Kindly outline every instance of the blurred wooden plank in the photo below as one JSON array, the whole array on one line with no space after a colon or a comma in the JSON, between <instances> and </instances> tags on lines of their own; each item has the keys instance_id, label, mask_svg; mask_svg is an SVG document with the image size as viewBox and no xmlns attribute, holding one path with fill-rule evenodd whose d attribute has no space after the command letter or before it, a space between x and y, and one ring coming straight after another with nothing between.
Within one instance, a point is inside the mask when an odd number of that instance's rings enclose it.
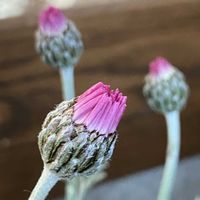
<instances>
[{"instance_id":1,"label":"blurred wooden plank","mask_svg":"<svg viewBox=\"0 0 200 200\"><path fill-rule=\"evenodd\" d=\"M162 117L151 112L146 105L142 93L143 78L147 71L147 63L155 56L160 55L165 56L181 69L186 75L192 91L188 106L182 115L183 129L182 155L185 156L200 152L199 138L200 98L199 88L200 64L199 54L200 44L200 9L199 11L200 1L190 1L173 4L161 4L154 7L137 7L131 0L122 6L116 5L92 7L93 9L76 9L68 11L69 15L77 24L83 34L86 50L84 55L76 69L76 86L78 95L92 84L100 80L122 89L128 97L128 106L127 111L119 128L120 137L110 169L110 177L116 177L163 163L166 139L164 121ZM0 100L0 159L0 199L27 199L28 193L23 190L31 190L39 175L42 165L37 146L37 135L44 117L61 99L60 83L58 73L45 66L40 60L34 50L34 39L33 34L36 26L35 22L36 16L22 21L16 19L4 21L0 27ZM61 187L57 187L57 193L61 193Z\"/></svg>"},{"instance_id":2,"label":"blurred wooden plank","mask_svg":"<svg viewBox=\"0 0 200 200\"><path fill-rule=\"evenodd\" d=\"M90 0L76 0L74 5L70 9L66 9L67 15L72 17L73 19L80 16L89 16L93 15L98 16L97 13L102 17L102 12L106 12L111 9L112 9L111 13L116 12L121 12L126 11L137 12L141 10L148 9L157 8L164 7L162 8L168 7L172 8L174 6L176 10L179 4L184 6L186 10L188 4L189 5L199 3L199 0L170 0L166 1L158 0L139 0L141 1L135 0L104 0L100 1ZM17 17L4 20L0 20L1 25L0 30L8 29L12 28L12 29L35 25L37 18L39 12L46 6L45 1L37 0L29 0L30 2L25 12L21 17ZM171 14L175 14L169 10ZM181 9L177 9L181 12L182 6ZM169 15L169 13L166 14Z\"/></svg>"}]
</instances>

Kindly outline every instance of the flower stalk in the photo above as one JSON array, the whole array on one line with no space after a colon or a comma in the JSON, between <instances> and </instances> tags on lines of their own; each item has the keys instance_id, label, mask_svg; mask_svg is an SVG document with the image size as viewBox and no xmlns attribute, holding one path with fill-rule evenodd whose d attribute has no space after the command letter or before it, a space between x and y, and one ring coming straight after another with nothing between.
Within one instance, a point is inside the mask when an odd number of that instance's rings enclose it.
<instances>
[{"instance_id":1,"label":"flower stalk","mask_svg":"<svg viewBox=\"0 0 200 200\"><path fill-rule=\"evenodd\" d=\"M165 162L163 175L162 179L158 196L158 200L167 200L171 199L171 196L173 189L175 181L175 178L178 166L179 159L180 145L180 115L179 111L175 111L164 114L167 126L167 145L166 160Z\"/></svg>"},{"instance_id":2,"label":"flower stalk","mask_svg":"<svg viewBox=\"0 0 200 200\"><path fill-rule=\"evenodd\" d=\"M67 189L66 187L67 194L65 198L68 200L82 200L84 199L87 192L92 186L101 181L106 177L106 173L103 171L101 171L97 173L93 175L92 175L89 177L78 177L69 182L69 184L66 184Z\"/></svg>"},{"instance_id":3,"label":"flower stalk","mask_svg":"<svg viewBox=\"0 0 200 200\"><path fill-rule=\"evenodd\" d=\"M45 166L40 177L29 198L28 200L44 200L48 196L49 192L58 181L59 180L57 176L49 171Z\"/></svg>"},{"instance_id":4,"label":"flower stalk","mask_svg":"<svg viewBox=\"0 0 200 200\"><path fill-rule=\"evenodd\" d=\"M63 99L66 100L70 100L75 97L75 91L74 74L74 68L72 65L71 67L61 68L59 70L61 79L62 91Z\"/></svg>"}]
</instances>

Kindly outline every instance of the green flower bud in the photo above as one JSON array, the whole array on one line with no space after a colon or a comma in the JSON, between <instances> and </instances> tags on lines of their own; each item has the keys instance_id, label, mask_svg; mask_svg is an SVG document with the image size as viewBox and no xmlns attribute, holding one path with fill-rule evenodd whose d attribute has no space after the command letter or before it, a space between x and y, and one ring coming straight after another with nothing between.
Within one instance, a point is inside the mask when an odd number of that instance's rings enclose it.
<instances>
[{"instance_id":1,"label":"green flower bud","mask_svg":"<svg viewBox=\"0 0 200 200\"><path fill-rule=\"evenodd\" d=\"M171 65L168 61L163 58L158 58L156 59L150 63L150 72L145 78L145 84L143 89L143 93L147 100L147 102L151 109L157 112L164 113L165 113L177 110L180 111L186 104L188 97L189 92L189 88L185 80L183 73Z\"/></svg>"}]
</instances>

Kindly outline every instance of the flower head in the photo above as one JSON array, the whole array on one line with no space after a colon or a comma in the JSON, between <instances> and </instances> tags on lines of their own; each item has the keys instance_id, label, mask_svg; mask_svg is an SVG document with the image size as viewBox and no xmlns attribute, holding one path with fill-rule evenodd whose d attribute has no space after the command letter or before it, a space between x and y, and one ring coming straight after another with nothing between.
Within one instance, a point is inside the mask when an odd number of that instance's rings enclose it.
<instances>
[{"instance_id":1,"label":"flower head","mask_svg":"<svg viewBox=\"0 0 200 200\"><path fill-rule=\"evenodd\" d=\"M164 113L182 109L185 105L187 101L189 89L184 77L183 73L181 72L164 58L160 57L156 57L149 65L149 73L145 78L145 83L143 91L144 95L145 96L150 107L154 110L158 112Z\"/></svg>"},{"instance_id":2,"label":"flower head","mask_svg":"<svg viewBox=\"0 0 200 200\"><path fill-rule=\"evenodd\" d=\"M36 49L42 59L42 61L54 68L65 68L75 66L78 62L82 54L84 48L81 35L75 24L70 20L65 17L61 10L54 7L50 6L40 14L39 21L39 29L36 33Z\"/></svg>"},{"instance_id":3,"label":"flower head","mask_svg":"<svg viewBox=\"0 0 200 200\"><path fill-rule=\"evenodd\" d=\"M109 86L100 82L93 86L77 98L71 101L64 101L57 106L55 110L51 111L47 116L43 124L38 140L40 152L45 165L51 171L58 175L62 179L64 178L71 179L77 176L82 175L88 176L101 169L110 159L112 155L118 135L116 131L117 126L121 118L126 106L126 99L118 89L112 91Z\"/></svg>"},{"instance_id":4,"label":"flower head","mask_svg":"<svg viewBox=\"0 0 200 200\"><path fill-rule=\"evenodd\" d=\"M40 31L44 34L48 36L54 36L58 35L64 31L66 29L68 20L66 18L62 11L57 8L51 6L46 9L42 11L39 17L39 25Z\"/></svg>"}]
</instances>

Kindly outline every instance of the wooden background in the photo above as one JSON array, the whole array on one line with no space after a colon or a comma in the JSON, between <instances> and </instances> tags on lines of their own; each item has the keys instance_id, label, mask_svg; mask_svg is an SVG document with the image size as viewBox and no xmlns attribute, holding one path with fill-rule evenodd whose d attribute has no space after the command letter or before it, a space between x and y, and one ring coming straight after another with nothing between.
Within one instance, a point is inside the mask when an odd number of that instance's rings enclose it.
<instances>
[{"instance_id":1,"label":"wooden background","mask_svg":"<svg viewBox=\"0 0 200 200\"><path fill-rule=\"evenodd\" d=\"M126 113L119 127L120 137L109 171L109 177L114 178L148 168L163 163L165 154L166 136L165 126L163 117L149 110L142 95L143 80L146 73L148 62L157 55L166 56L173 64L177 66L186 74L188 82L191 88L191 94L187 108L182 113L182 156L189 156L200 152L200 135L199 131L200 115L200 81L200 0L181 0L167 1L143 0L141 4L131 0L124 3L112 4L102 4L101 6L77 7L70 9L67 13L77 24L82 33L86 48L85 53L76 69L76 88L78 95L91 85L100 80L110 84L114 87L119 87L128 97L128 105ZM29 194L41 172L42 164L37 146L37 135L45 115L61 100L60 82L58 73L42 63L34 50L34 32L36 28L36 11L32 8L29 14L15 19L11 19L0 22L0 200L19 200L27 199ZM54 196L62 193L63 187L61 183L52 191Z\"/></svg>"}]
</instances>

